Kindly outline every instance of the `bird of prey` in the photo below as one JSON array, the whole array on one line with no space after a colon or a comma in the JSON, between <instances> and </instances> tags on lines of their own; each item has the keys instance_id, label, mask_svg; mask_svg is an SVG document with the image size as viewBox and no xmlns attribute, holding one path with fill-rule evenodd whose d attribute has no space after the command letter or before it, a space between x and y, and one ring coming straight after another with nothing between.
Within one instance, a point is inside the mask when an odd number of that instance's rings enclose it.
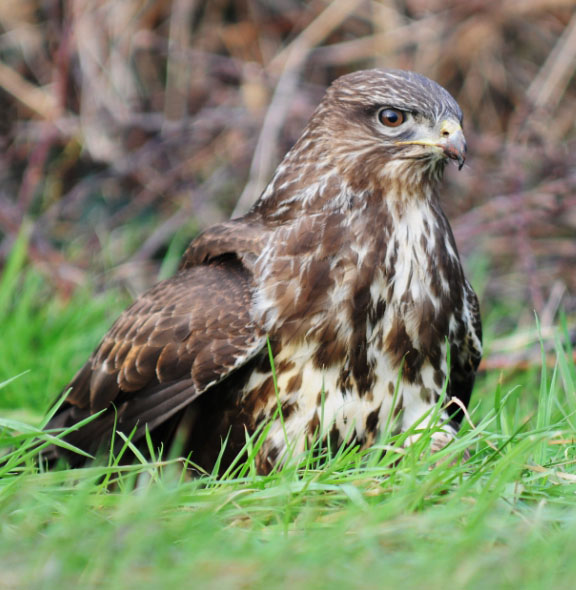
<instances>
[{"instance_id":1,"label":"bird of prey","mask_svg":"<svg viewBox=\"0 0 576 590\"><path fill-rule=\"evenodd\" d=\"M176 275L161 282L140 297L119 318L66 389L70 392L46 428L65 429L101 411L97 418L66 436L66 441L90 454L109 447L116 428L144 447L146 429L155 445L167 447L177 437L183 453L208 472L217 462L223 469L245 445L247 433L265 432L256 460L257 469L264 474L319 442L365 446L373 444L393 418L398 434L418 423L420 428L430 427L431 416L442 395L468 405L481 352L481 327L477 297L464 275L452 231L438 199L445 163L454 159L462 168L466 152L461 109L445 88L423 76L409 71L374 69L341 76L329 88L297 142L282 160L266 189L246 215L207 229L188 246ZM440 447L456 433L462 413L441 403L440 420L443 425L434 435ZM85 457L54 446L47 455L64 456L71 465L80 465Z\"/></svg>"}]
</instances>

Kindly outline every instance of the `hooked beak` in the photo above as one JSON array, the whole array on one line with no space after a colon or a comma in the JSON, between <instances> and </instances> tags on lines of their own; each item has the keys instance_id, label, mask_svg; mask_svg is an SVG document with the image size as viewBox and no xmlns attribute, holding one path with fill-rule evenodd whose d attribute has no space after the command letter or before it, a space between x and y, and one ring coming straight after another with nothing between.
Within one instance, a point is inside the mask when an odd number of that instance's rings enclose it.
<instances>
[{"instance_id":1,"label":"hooked beak","mask_svg":"<svg viewBox=\"0 0 576 590\"><path fill-rule=\"evenodd\" d=\"M436 145L441 148L448 157L454 160L457 160L459 171L463 166L465 161L467 148L463 132L461 126L453 121L447 120L442 123L441 132L442 137Z\"/></svg>"},{"instance_id":2,"label":"hooked beak","mask_svg":"<svg viewBox=\"0 0 576 590\"><path fill-rule=\"evenodd\" d=\"M463 167L465 161L467 148L463 132L460 124L453 120L446 120L441 123L440 138L405 141L400 141L395 143L402 145L412 144L437 147L441 149L445 155L449 158L457 161L459 170Z\"/></svg>"}]
</instances>

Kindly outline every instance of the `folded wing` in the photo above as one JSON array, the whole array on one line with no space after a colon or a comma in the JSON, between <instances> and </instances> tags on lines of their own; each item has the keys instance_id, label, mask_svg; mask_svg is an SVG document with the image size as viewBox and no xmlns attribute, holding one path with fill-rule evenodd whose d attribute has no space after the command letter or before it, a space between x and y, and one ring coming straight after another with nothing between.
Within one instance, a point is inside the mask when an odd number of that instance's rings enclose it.
<instances>
[{"instance_id":1,"label":"folded wing","mask_svg":"<svg viewBox=\"0 0 576 590\"><path fill-rule=\"evenodd\" d=\"M136 429L133 440L141 438L147 425L149 431L165 423L200 396L254 357L265 345L265 337L252 318L253 277L250 271L235 254L223 254L196 266L182 268L177 275L158 284L142 296L120 316L88 361L71 381L66 399L46 429L68 427L93 414L105 410L98 418L68 436L65 440L92 454L108 441L114 427L127 434ZM56 457L61 451L53 447L46 455L48 459ZM74 464L74 457L67 457Z\"/></svg>"}]
</instances>

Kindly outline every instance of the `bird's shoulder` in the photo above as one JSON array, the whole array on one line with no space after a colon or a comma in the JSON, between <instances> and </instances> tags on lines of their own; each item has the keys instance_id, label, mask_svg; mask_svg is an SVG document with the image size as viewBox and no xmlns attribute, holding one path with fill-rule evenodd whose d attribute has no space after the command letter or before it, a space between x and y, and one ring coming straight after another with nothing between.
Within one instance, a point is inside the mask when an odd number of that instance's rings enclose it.
<instances>
[{"instance_id":1,"label":"bird's shoulder","mask_svg":"<svg viewBox=\"0 0 576 590\"><path fill-rule=\"evenodd\" d=\"M254 263L261 253L270 237L273 230L266 226L261 220L243 217L209 227L191 242L183 256L180 265L180 269L187 269L219 259L228 258L236 258L248 271L252 272Z\"/></svg>"}]
</instances>

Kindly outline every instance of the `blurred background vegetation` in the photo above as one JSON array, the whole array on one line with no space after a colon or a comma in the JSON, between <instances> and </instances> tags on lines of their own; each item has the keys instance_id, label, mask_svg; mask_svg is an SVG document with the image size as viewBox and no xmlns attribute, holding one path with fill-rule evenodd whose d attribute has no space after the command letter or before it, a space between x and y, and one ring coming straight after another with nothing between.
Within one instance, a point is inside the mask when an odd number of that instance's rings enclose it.
<instances>
[{"instance_id":1,"label":"blurred background vegetation","mask_svg":"<svg viewBox=\"0 0 576 590\"><path fill-rule=\"evenodd\" d=\"M545 331L564 308L571 326L576 315L576 83L576 3L572 0L311 0L1 0L0 5L0 268L6 264L23 225L29 235L28 261L45 279L44 299L65 301L87 283L99 291L114 285L137 294L157 280L162 259L176 260L190 238L204 227L246 210L258 195L286 150L294 143L327 86L337 76L361 68L390 67L416 70L436 80L455 96L463 109L470 156L462 172L449 167L443 203L488 319L494 306L501 310L490 329L502 342L493 341L484 367L526 363L525 340L517 329L534 325L534 309Z\"/></svg>"}]
</instances>

